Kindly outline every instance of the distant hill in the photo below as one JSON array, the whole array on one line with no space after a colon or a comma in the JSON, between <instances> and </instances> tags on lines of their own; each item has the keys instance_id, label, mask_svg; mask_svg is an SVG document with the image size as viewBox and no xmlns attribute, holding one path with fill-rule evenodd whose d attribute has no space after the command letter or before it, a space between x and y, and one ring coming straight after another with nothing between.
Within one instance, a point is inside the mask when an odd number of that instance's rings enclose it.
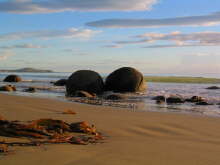
<instances>
[{"instance_id":1,"label":"distant hill","mask_svg":"<svg viewBox=\"0 0 220 165\"><path fill-rule=\"evenodd\" d=\"M22 69L10 70L0 70L0 72L28 72L43 73L50 73L54 71L50 70L44 70L40 69L28 68L20 68Z\"/></svg>"}]
</instances>

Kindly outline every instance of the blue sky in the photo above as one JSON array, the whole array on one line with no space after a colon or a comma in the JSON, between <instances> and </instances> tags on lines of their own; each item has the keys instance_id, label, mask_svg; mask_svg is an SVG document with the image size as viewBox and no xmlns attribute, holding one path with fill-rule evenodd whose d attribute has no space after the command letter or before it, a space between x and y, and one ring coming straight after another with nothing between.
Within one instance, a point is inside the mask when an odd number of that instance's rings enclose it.
<instances>
[{"instance_id":1,"label":"blue sky","mask_svg":"<svg viewBox=\"0 0 220 165\"><path fill-rule=\"evenodd\" d=\"M24 67L31 67L71 72L80 69L91 69L101 73L108 73L122 66L129 66L134 67L146 74L166 74L189 75L211 75L220 73L220 46L220 0L186 0L182 1L172 0L62 0L0 0L0 69L12 69Z\"/></svg>"}]
</instances>

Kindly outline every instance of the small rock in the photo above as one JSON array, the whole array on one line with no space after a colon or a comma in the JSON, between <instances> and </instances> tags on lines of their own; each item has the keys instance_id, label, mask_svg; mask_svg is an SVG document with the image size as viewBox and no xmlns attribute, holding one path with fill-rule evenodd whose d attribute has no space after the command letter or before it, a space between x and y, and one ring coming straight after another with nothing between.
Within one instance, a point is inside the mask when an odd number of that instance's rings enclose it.
<instances>
[{"instance_id":1,"label":"small rock","mask_svg":"<svg viewBox=\"0 0 220 165\"><path fill-rule=\"evenodd\" d=\"M30 87L30 88L24 90L24 92L28 92L32 93L36 92L36 89L34 87Z\"/></svg>"},{"instance_id":2,"label":"small rock","mask_svg":"<svg viewBox=\"0 0 220 165\"><path fill-rule=\"evenodd\" d=\"M0 87L0 91L2 91L11 92L16 91L16 87L11 85L7 85Z\"/></svg>"},{"instance_id":3,"label":"small rock","mask_svg":"<svg viewBox=\"0 0 220 165\"><path fill-rule=\"evenodd\" d=\"M189 99L187 99L184 101L196 103L197 102L202 102L206 100L205 98L198 96L194 96Z\"/></svg>"},{"instance_id":4,"label":"small rock","mask_svg":"<svg viewBox=\"0 0 220 165\"><path fill-rule=\"evenodd\" d=\"M151 99L153 100L160 101L164 101L164 103L166 99L165 96L155 96L155 97Z\"/></svg>"},{"instance_id":5,"label":"small rock","mask_svg":"<svg viewBox=\"0 0 220 165\"><path fill-rule=\"evenodd\" d=\"M106 98L104 99L109 100L122 100L126 98L126 97L120 94L113 94L106 96Z\"/></svg>"},{"instance_id":6,"label":"small rock","mask_svg":"<svg viewBox=\"0 0 220 165\"><path fill-rule=\"evenodd\" d=\"M211 86L205 89L208 89L213 90L220 89L220 87L216 86Z\"/></svg>"},{"instance_id":7,"label":"small rock","mask_svg":"<svg viewBox=\"0 0 220 165\"><path fill-rule=\"evenodd\" d=\"M202 102L197 102L196 105L213 105L205 101L200 101Z\"/></svg>"},{"instance_id":8,"label":"small rock","mask_svg":"<svg viewBox=\"0 0 220 165\"><path fill-rule=\"evenodd\" d=\"M2 81L7 82L18 82L22 81L21 77L17 75L9 75Z\"/></svg>"},{"instance_id":9,"label":"small rock","mask_svg":"<svg viewBox=\"0 0 220 165\"><path fill-rule=\"evenodd\" d=\"M180 97L174 96L170 97L169 96L166 100L167 103L170 104L180 103L184 103L184 99Z\"/></svg>"},{"instance_id":10,"label":"small rock","mask_svg":"<svg viewBox=\"0 0 220 165\"><path fill-rule=\"evenodd\" d=\"M61 79L57 81L53 84L56 86L65 86L67 81L66 79Z\"/></svg>"}]
</instances>

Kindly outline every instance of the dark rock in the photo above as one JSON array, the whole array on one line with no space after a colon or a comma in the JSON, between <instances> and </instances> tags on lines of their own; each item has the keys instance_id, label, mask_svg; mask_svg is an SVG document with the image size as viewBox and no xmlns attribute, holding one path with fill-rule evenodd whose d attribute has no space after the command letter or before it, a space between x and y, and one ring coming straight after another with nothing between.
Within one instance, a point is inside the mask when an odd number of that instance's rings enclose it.
<instances>
[{"instance_id":1,"label":"dark rock","mask_svg":"<svg viewBox=\"0 0 220 165\"><path fill-rule=\"evenodd\" d=\"M208 89L213 90L220 89L220 87L216 86L211 86L205 89Z\"/></svg>"},{"instance_id":2,"label":"dark rock","mask_svg":"<svg viewBox=\"0 0 220 165\"><path fill-rule=\"evenodd\" d=\"M167 103L170 104L180 103L184 103L184 99L180 97L176 96L170 96L172 97L168 97L166 100Z\"/></svg>"},{"instance_id":3,"label":"dark rock","mask_svg":"<svg viewBox=\"0 0 220 165\"><path fill-rule=\"evenodd\" d=\"M105 91L124 92L138 92L145 91L146 89L146 84L144 80L143 76L140 72L133 68L129 67L123 67L113 72L106 78L105 85Z\"/></svg>"},{"instance_id":4,"label":"dark rock","mask_svg":"<svg viewBox=\"0 0 220 165\"><path fill-rule=\"evenodd\" d=\"M89 70L81 70L74 72L68 79L66 85L66 92L67 96L74 96L76 91L81 91L79 90L85 91L91 93L100 94L103 92L104 88L104 83L102 77L96 72Z\"/></svg>"},{"instance_id":5,"label":"dark rock","mask_svg":"<svg viewBox=\"0 0 220 165\"><path fill-rule=\"evenodd\" d=\"M65 86L67 81L66 79L61 79L57 81L53 84L56 86Z\"/></svg>"},{"instance_id":6,"label":"dark rock","mask_svg":"<svg viewBox=\"0 0 220 165\"><path fill-rule=\"evenodd\" d=\"M165 103L166 99L165 96L157 96L151 99L153 100L160 101L164 101Z\"/></svg>"},{"instance_id":7,"label":"dark rock","mask_svg":"<svg viewBox=\"0 0 220 165\"><path fill-rule=\"evenodd\" d=\"M96 96L95 94L92 94L85 91L76 91L74 96L77 97L83 97L92 98Z\"/></svg>"},{"instance_id":8,"label":"dark rock","mask_svg":"<svg viewBox=\"0 0 220 165\"><path fill-rule=\"evenodd\" d=\"M126 99L126 97L120 94L111 94L105 97L107 98L104 99L109 100L121 100Z\"/></svg>"},{"instance_id":9,"label":"dark rock","mask_svg":"<svg viewBox=\"0 0 220 165\"><path fill-rule=\"evenodd\" d=\"M212 104L211 104L205 101L201 101L201 102L196 103L196 105L214 105Z\"/></svg>"},{"instance_id":10,"label":"dark rock","mask_svg":"<svg viewBox=\"0 0 220 165\"><path fill-rule=\"evenodd\" d=\"M22 81L21 77L20 77L17 75L9 75L2 81L7 82L18 82Z\"/></svg>"},{"instance_id":11,"label":"dark rock","mask_svg":"<svg viewBox=\"0 0 220 165\"><path fill-rule=\"evenodd\" d=\"M2 91L11 92L16 91L16 87L11 85L7 85L0 87L0 91Z\"/></svg>"},{"instance_id":12,"label":"dark rock","mask_svg":"<svg viewBox=\"0 0 220 165\"><path fill-rule=\"evenodd\" d=\"M36 92L36 89L32 87L29 88L24 90L24 92L28 92L32 93Z\"/></svg>"},{"instance_id":13,"label":"dark rock","mask_svg":"<svg viewBox=\"0 0 220 165\"><path fill-rule=\"evenodd\" d=\"M194 96L189 99L187 99L184 101L196 103L198 102L202 102L206 100L205 98L198 96Z\"/></svg>"}]
</instances>

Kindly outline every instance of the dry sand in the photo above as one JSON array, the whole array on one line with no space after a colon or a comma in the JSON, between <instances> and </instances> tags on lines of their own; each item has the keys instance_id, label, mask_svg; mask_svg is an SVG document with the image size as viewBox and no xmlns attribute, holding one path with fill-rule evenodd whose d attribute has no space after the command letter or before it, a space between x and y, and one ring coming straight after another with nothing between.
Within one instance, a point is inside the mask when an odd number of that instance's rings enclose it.
<instances>
[{"instance_id":1,"label":"dry sand","mask_svg":"<svg viewBox=\"0 0 220 165\"><path fill-rule=\"evenodd\" d=\"M68 122L81 121L85 120L96 125L99 131L103 132L107 137L104 144L91 144L86 146L65 144L57 145L47 145L43 147L18 147L14 148L16 153L6 156L0 156L0 165L90 165L220 165L220 118L216 118L165 113L149 112L131 112L127 110L119 110L118 108L94 106L63 102L46 99L32 98L17 96L13 96L0 94L0 114L6 118L12 120L32 120L42 118L48 118L61 119ZM71 109L77 112L77 115L69 115L59 114L66 109ZM7 139L3 137L0 137L0 140Z\"/></svg>"}]
</instances>

